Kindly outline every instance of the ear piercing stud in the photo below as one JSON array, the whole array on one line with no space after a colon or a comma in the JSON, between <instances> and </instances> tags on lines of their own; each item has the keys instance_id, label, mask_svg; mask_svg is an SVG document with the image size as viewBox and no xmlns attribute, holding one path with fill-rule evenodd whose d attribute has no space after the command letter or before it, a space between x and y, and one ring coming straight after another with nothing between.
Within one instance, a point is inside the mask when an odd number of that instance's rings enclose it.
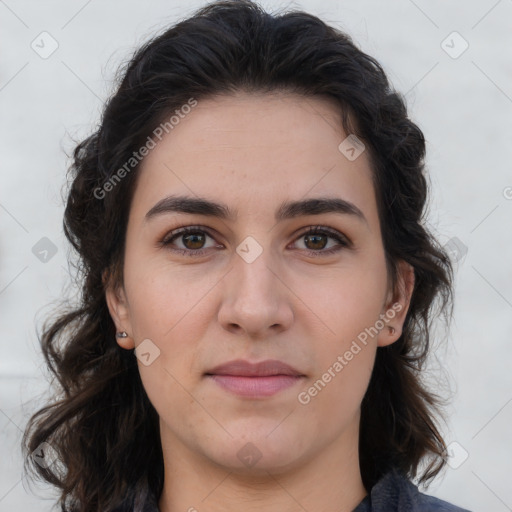
<instances>
[{"instance_id":1,"label":"ear piercing stud","mask_svg":"<svg viewBox=\"0 0 512 512\"><path fill-rule=\"evenodd\" d=\"M390 336L391 334L392 336L395 332L395 328L391 326L388 326Z\"/></svg>"},{"instance_id":2,"label":"ear piercing stud","mask_svg":"<svg viewBox=\"0 0 512 512\"><path fill-rule=\"evenodd\" d=\"M127 335L126 331L120 331L122 332L117 332L116 335L117 338L126 338L128 337L128 333Z\"/></svg>"}]
</instances>

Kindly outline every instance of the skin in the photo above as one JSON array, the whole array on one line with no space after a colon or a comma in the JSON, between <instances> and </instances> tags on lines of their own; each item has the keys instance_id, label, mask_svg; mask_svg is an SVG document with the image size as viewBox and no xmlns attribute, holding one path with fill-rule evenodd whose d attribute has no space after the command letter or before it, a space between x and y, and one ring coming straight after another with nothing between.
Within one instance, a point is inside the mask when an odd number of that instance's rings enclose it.
<instances>
[{"instance_id":1,"label":"skin","mask_svg":"<svg viewBox=\"0 0 512 512\"><path fill-rule=\"evenodd\" d=\"M346 138L337 106L326 99L306 98L291 93L239 94L203 100L146 156L140 169L128 220L122 287L109 286L105 295L117 331L127 331L128 337L117 342L129 351L148 338L161 352L147 367L138 360L142 383L159 416L165 469L164 489L159 504L161 512L194 511L352 511L367 494L361 479L358 457L359 408L369 382L377 348L393 343L400 336L414 283L411 266L400 264L399 286L392 291L387 272L369 160L366 152L350 162L337 147ZM214 366L237 358L257 361L276 358L293 366L306 376L297 384L270 397L256 399L232 395L203 375ZM366 345L306 406L298 402L299 393L311 387L364 330L396 304L402 308ZM202 215L167 212L145 221L145 215L157 202L171 194L198 196L226 204L238 213L235 220L223 220ZM275 222L274 213L283 201L335 196L352 202L363 212L366 222L349 214L325 213ZM300 235L308 226L327 226L348 237L353 244L327 256L321 254L339 243L325 234L315 241ZM169 233L183 226L201 226L209 230L199 241L178 235L167 248L158 244ZM235 250L248 235L262 247L262 253L249 264ZM236 454L250 441L262 457L249 468ZM170 249L204 250L203 256L184 256Z\"/></svg>"}]
</instances>

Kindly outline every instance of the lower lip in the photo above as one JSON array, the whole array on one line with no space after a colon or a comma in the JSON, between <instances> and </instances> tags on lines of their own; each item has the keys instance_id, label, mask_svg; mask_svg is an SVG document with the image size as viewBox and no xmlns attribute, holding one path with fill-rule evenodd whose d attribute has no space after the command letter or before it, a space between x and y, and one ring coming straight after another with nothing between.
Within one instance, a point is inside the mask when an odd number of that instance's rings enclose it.
<instances>
[{"instance_id":1,"label":"lower lip","mask_svg":"<svg viewBox=\"0 0 512 512\"><path fill-rule=\"evenodd\" d=\"M301 376L279 375L260 377L250 377L226 375L207 375L220 386L228 391L240 396L257 397L266 397L271 396L281 391L294 385L303 378Z\"/></svg>"}]
</instances>

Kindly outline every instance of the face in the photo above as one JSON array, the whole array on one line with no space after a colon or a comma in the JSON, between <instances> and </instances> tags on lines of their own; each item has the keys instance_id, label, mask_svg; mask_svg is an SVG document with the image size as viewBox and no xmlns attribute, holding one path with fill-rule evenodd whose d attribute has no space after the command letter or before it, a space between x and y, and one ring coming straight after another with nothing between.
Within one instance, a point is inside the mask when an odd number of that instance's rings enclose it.
<instances>
[{"instance_id":1,"label":"face","mask_svg":"<svg viewBox=\"0 0 512 512\"><path fill-rule=\"evenodd\" d=\"M369 160L365 150L354 160L338 148L347 135L342 131L339 110L327 100L288 94L239 94L200 101L147 155L139 172L127 226L123 287L107 290L107 302L117 329L127 331L129 337L118 342L125 349L135 348L142 382L160 417L162 447L168 452L235 470L282 472L304 463L334 446L351 446L356 452L360 405L369 382L377 347L389 344L399 338L412 286L411 270L400 274L405 286L403 295L393 294L389 283ZM269 375L244 374L240 365L216 372L215 368L236 359L255 363L268 360L280 361L295 370L294 376L279 366L263 365ZM177 196L224 205L225 210L173 201ZM253 468L248 462L251 456L260 459Z\"/></svg>"}]
</instances>

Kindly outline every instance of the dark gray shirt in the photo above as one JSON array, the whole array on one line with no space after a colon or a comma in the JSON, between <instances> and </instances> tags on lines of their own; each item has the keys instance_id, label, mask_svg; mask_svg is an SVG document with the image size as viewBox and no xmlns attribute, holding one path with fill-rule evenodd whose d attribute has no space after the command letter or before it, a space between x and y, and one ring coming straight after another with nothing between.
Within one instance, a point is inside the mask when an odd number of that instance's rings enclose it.
<instances>
[{"instance_id":1,"label":"dark gray shirt","mask_svg":"<svg viewBox=\"0 0 512 512\"><path fill-rule=\"evenodd\" d=\"M372 487L371 491L356 508L353 512L471 512L466 509L464 509L434 497L421 493L416 486L409 480L395 471L391 471L385 475Z\"/></svg>"}]
</instances>

